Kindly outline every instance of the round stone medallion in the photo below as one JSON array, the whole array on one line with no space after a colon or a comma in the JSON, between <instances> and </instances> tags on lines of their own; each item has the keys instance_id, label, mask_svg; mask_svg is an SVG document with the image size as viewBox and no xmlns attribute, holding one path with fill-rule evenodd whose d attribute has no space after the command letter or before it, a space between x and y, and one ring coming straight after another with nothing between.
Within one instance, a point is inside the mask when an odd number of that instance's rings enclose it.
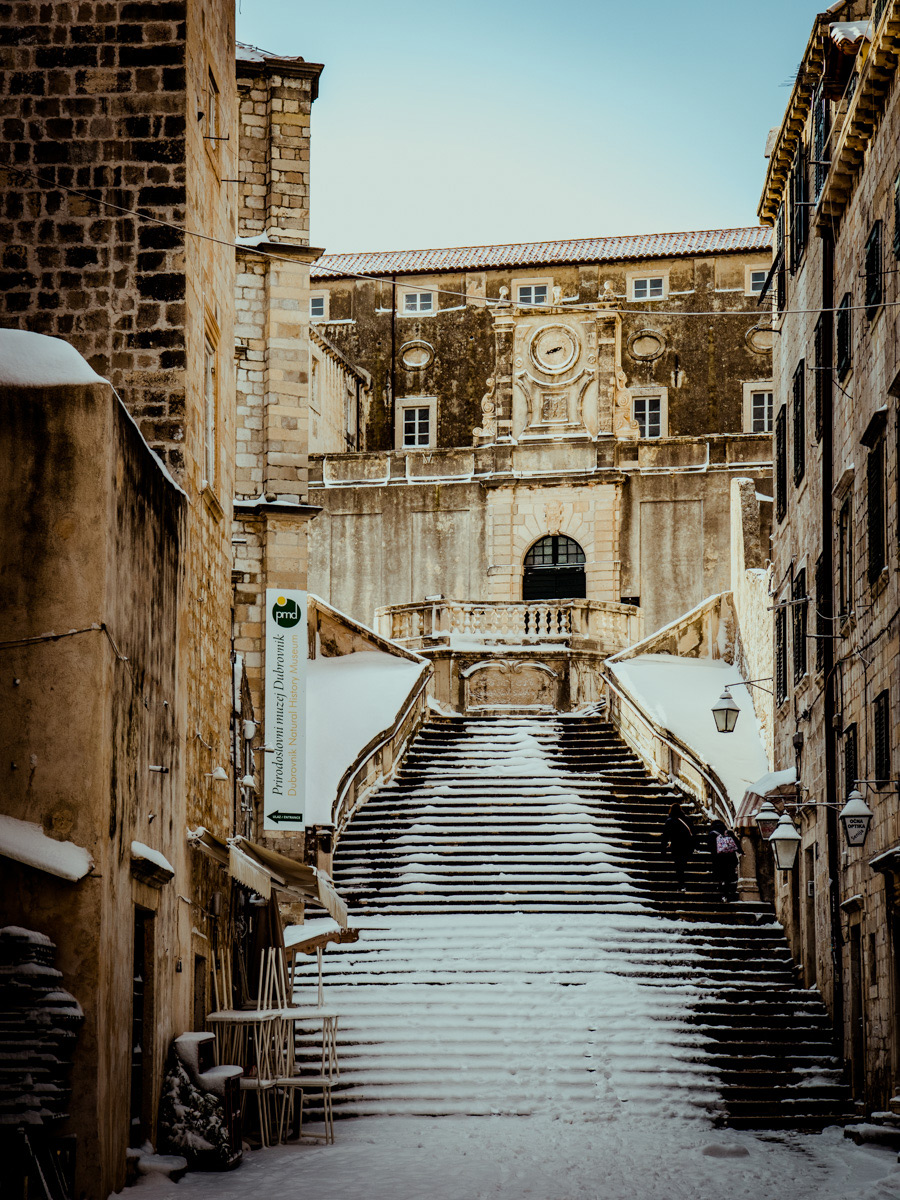
<instances>
[{"instance_id":1,"label":"round stone medallion","mask_svg":"<svg viewBox=\"0 0 900 1200\"><path fill-rule=\"evenodd\" d=\"M430 365L434 358L434 349L431 344L421 340L413 340L402 345L400 349L400 359L404 366L411 370L421 370Z\"/></svg>"}]
</instances>

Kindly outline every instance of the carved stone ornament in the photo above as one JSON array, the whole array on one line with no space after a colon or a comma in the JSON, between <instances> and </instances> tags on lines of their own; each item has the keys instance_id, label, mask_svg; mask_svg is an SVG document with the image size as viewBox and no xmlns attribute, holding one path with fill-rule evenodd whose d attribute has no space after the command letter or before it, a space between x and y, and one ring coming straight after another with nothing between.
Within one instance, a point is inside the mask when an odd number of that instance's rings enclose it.
<instances>
[{"instance_id":1,"label":"carved stone ornament","mask_svg":"<svg viewBox=\"0 0 900 1200\"><path fill-rule=\"evenodd\" d=\"M466 709L535 710L551 710L557 708L558 694L558 674L545 664L524 660L495 659L478 663L461 673L465 681Z\"/></svg>"},{"instance_id":2,"label":"carved stone ornament","mask_svg":"<svg viewBox=\"0 0 900 1200\"><path fill-rule=\"evenodd\" d=\"M614 389L613 422L613 432L615 437L620 440L637 440L640 436L640 429L633 415L633 400L631 392L627 385L627 377L622 369L616 368L616 381Z\"/></svg>"},{"instance_id":3,"label":"carved stone ornament","mask_svg":"<svg viewBox=\"0 0 900 1200\"><path fill-rule=\"evenodd\" d=\"M542 374L559 375L571 368L580 354L581 346L578 336L569 326L561 324L551 324L538 327L532 336L529 348L531 360Z\"/></svg>"},{"instance_id":4,"label":"carved stone ornament","mask_svg":"<svg viewBox=\"0 0 900 1200\"><path fill-rule=\"evenodd\" d=\"M565 518L565 510L563 504L558 501L550 501L544 507L545 526L549 533L553 535L559 535Z\"/></svg>"},{"instance_id":5,"label":"carved stone ornament","mask_svg":"<svg viewBox=\"0 0 900 1200\"><path fill-rule=\"evenodd\" d=\"M634 360L649 362L659 358L664 352L666 348L666 340L664 335L656 330L648 329L641 329L631 335L627 344L628 352Z\"/></svg>"},{"instance_id":6,"label":"carved stone ornament","mask_svg":"<svg viewBox=\"0 0 900 1200\"><path fill-rule=\"evenodd\" d=\"M434 359L435 355L434 347L429 343L423 340L411 340L400 347L399 354L401 361L406 368L412 370L420 370L429 366Z\"/></svg>"},{"instance_id":7,"label":"carved stone ornament","mask_svg":"<svg viewBox=\"0 0 900 1200\"><path fill-rule=\"evenodd\" d=\"M494 441L497 433L496 410L496 403L494 397L495 380L493 376L488 378L487 383L488 390L481 400L482 425L473 430L476 441L482 443L490 443Z\"/></svg>"}]
</instances>

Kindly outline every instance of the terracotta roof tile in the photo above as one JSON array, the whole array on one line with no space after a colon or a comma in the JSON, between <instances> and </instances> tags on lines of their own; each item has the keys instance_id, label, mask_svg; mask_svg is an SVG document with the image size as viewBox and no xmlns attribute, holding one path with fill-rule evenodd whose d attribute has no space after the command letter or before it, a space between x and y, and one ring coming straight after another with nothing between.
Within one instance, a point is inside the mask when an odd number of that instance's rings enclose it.
<instances>
[{"instance_id":1,"label":"terracotta roof tile","mask_svg":"<svg viewBox=\"0 0 900 1200\"><path fill-rule=\"evenodd\" d=\"M435 249L345 253L322 256L311 269L312 278L334 278L350 275L374 276L539 266L557 263L604 262L771 250L772 230L768 227L755 226L742 228L675 233L577 239L558 241Z\"/></svg>"}]
</instances>

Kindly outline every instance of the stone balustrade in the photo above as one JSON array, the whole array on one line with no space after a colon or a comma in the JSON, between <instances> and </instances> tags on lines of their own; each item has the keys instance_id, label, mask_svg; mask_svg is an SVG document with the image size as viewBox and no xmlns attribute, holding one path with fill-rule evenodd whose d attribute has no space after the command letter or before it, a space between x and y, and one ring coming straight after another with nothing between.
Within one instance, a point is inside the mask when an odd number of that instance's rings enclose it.
<instances>
[{"instance_id":1,"label":"stone balustrade","mask_svg":"<svg viewBox=\"0 0 900 1200\"><path fill-rule=\"evenodd\" d=\"M457 649L472 649L480 643L485 645L545 647L549 644L569 648L600 649L609 655L632 644L642 637L642 616L639 608L630 605L577 599L573 600L526 602L444 600L383 607L376 611L376 627L379 634L409 649L422 650L444 646Z\"/></svg>"}]
</instances>

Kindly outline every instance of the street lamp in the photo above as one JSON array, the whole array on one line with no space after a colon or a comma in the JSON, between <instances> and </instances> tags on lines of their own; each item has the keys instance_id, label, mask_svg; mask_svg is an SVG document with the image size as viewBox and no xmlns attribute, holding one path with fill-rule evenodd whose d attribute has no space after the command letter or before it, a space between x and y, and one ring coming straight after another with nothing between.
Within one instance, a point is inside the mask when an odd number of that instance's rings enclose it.
<instances>
[{"instance_id":1,"label":"street lamp","mask_svg":"<svg viewBox=\"0 0 900 1200\"><path fill-rule=\"evenodd\" d=\"M801 838L788 813L784 812L781 817L774 831L768 839L774 854L776 867L783 871L792 870L795 864L800 844Z\"/></svg>"},{"instance_id":2,"label":"street lamp","mask_svg":"<svg viewBox=\"0 0 900 1200\"><path fill-rule=\"evenodd\" d=\"M727 686L712 711L718 733L731 733L734 729L740 710L730 693Z\"/></svg>"},{"instance_id":3,"label":"street lamp","mask_svg":"<svg viewBox=\"0 0 900 1200\"><path fill-rule=\"evenodd\" d=\"M874 815L858 790L854 788L849 794L847 800L839 815L848 845L853 846L862 846L865 841Z\"/></svg>"},{"instance_id":4,"label":"street lamp","mask_svg":"<svg viewBox=\"0 0 900 1200\"><path fill-rule=\"evenodd\" d=\"M770 800L766 799L761 806L755 817L755 822L761 837L766 839L770 838L776 827L779 821L779 814L777 810Z\"/></svg>"}]
</instances>

